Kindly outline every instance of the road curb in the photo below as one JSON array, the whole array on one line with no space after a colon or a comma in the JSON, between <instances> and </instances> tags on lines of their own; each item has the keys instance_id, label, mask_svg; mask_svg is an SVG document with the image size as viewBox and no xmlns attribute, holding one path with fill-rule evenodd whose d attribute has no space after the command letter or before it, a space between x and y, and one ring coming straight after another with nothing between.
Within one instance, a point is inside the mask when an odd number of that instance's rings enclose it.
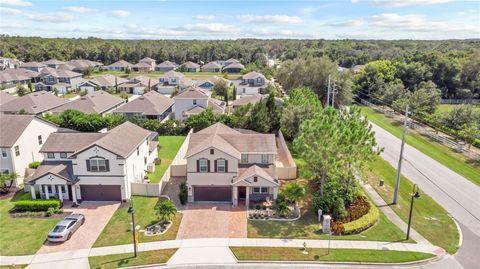
<instances>
[{"instance_id":1,"label":"road curb","mask_svg":"<svg viewBox=\"0 0 480 269\"><path fill-rule=\"evenodd\" d=\"M448 214L448 216L452 219L456 226L459 233L459 237L458 248L460 248L462 246L463 242L463 233L461 228L458 222L457 221L452 215Z\"/></svg>"}]
</instances>

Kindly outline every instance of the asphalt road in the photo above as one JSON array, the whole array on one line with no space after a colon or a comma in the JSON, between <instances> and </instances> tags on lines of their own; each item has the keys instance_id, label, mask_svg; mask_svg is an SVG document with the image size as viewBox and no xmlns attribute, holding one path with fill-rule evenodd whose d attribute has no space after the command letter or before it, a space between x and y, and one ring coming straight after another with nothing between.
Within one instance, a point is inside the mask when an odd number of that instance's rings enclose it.
<instances>
[{"instance_id":1,"label":"asphalt road","mask_svg":"<svg viewBox=\"0 0 480 269\"><path fill-rule=\"evenodd\" d=\"M454 257L464 268L479 268L480 256L480 187L461 176L424 154L407 144L406 143L404 151L404 160L402 166L402 174L418 185L422 191L426 193L446 209L451 215L458 222L463 234L463 242L461 248ZM372 124L376 139L379 146L384 148L384 152L380 155L396 168L398 163L401 141L393 135L376 125Z\"/></svg>"}]
</instances>

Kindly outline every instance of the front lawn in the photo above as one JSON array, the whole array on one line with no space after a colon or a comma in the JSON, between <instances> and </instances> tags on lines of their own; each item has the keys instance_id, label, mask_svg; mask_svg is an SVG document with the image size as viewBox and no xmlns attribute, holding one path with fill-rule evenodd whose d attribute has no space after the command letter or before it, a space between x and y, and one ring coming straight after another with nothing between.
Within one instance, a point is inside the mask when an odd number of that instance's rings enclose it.
<instances>
[{"instance_id":1,"label":"front lawn","mask_svg":"<svg viewBox=\"0 0 480 269\"><path fill-rule=\"evenodd\" d=\"M59 97L61 97L67 99L73 98L74 97L78 95L76 92L70 92L65 94L64 94Z\"/></svg>"},{"instance_id":2,"label":"front lawn","mask_svg":"<svg viewBox=\"0 0 480 269\"><path fill-rule=\"evenodd\" d=\"M449 215L447 211L426 194L420 190L420 198L416 199L414 206L412 221L412 227L433 244L443 248L450 253L455 253L458 248L459 238L459 234L456 225ZM396 175L396 170L387 162L378 156L375 162L369 164L371 171L366 173L370 184L388 204L393 200L393 193ZM413 183L402 175L400 186L398 205L391 205L392 208L401 219L407 223ZM385 184L383 188L379 186L380 179L385 179Z\"/></svg>"},{"instance_id":3,"label":"front lawn","mask_svg":"<svg viewBox=\"0 0 480 269\"><path fill-rule=\"evenodd\" d=\"M405 142L455 172L463 176L479 186L480 184L480 162L476 162L469 159L463 154L455 152L454 150L440 143L421 135L410 128ZM386 130L397 137L401 139L402 135L402 128L401 124L368 107L362 107L362 114L366 116L371 121L380 127Z\"/></svg>"},{"instance_id":4,"label":"front lawn","mask_svg":"<svg viewBox=\"0 0 480 269\"><path fill-rule=\"evenodd\" d=\"M132 243L132 234L130 230L131 216L127 211L129 206L121 206L114 214L96 241L93 247L98 247L127 244ZM158 217L156 213L155 207L160 200L161 202L164 198L153 197L133 196L133 199L135 211L135 224L140 225L140 229L144 229L149 226L158 222ZM139 243L166 240L171 240L175 239L177 234L182 217L182 213L177 213L173 219L173 222L167 232L161 235L153 236L147 236L142 232L139 233Z\"/></svg>"},{"instance_id":5,"label":"front lawn","mask_svg":"<svg viewBox=\"0 0 480 269\"><path fill-rule=\"evenodd\" d=\"M328 239L329 235L321 233L317 216L313 211L311 203L314 193L313 186L308 186L309 182L304 179L298 179L297 182L304 186L306 190L305 198L300 202L300 208L302 212L302 216L299 220L293 221L277 221L269 220L265 221L253 220L248 220L248 237L255 238L292 238L315 239ZM405 234L380 211L380 217L377 224L359 234L340 236L332 236L331 240L358 240L381 241L405 241ZM302 170L300 165L300 175Z\"/></svg>"},{"instance_id":6,"label":"front lawn","mask_svg":"<svg viewBox=\"0 0 480 269\"><path fill-rule=\"evenodd\" d=\"M330 253L328 253L328 249L316 248L307 248L308 254L302 254L303 248L281 247L230 247L230 248L238 260L243 261L261 260L264 261L325 261L348 262L361 262L384 263L399 263L422 260L434 257L434 255L427 253L404 251L380 250L356 249L330 249Z\"/></svg>"},{"instance_id":7,"label":"front lawn","mask_svg":"<svg viewBox=\"0 0 480 269\"><path fill-rule=\"evenodd\" d=\"M116 268L138 266L142 265L155 264L163 264L167 262L170 258L178 249L163 249L161 250L155 250L151 251L139 252L137 258L134 258L133 253L123 254L118 254L102 256L89 257L90 268L95 269L99 269Z\"/></svg>"},{"instance_id":8,"label":"front lawn","mask_svg":"<svg viewBox=\"0 0 480 269\"><path fill-rule=\"evenodd\" d=\"M161 160L160 164L155 166L155 171L152 173L148 173L147 175L151 183L159 183L165 172L170 165L184 141L186 137L184 136L159 136L159 146L160 144L159 157L157 157Z\"/></svg>"},{"instance_id":9,"label":"front lawn","mask_svg":"<svg viewBox=\"0 0 480 269\"><path fill-rule=\"evenodd\" d=\"M31 199L30 193L18 192L15 196L9 199L0 200L0 255L9 256L24 255L28 255L36 253L45 240L49 232L56 224L61 218L33 218L23 217L11 218L8 211L14 207L13 202L27 199Z\"/></svg>"}]
</instances>

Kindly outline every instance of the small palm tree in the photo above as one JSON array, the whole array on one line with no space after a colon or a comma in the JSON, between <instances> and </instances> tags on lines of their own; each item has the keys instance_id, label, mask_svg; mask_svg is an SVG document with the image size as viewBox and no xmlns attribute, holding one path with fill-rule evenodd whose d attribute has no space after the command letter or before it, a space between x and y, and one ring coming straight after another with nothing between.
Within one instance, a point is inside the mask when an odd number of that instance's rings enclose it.
<instances>
[{"instance_id":1,"label":"small palm tree","mask_svg":"<svg viewBox=\"0 0 480 269\"><path fill-rule=\"evenodd\" d=\"M287 185L283 191L283 192L285 195L290 201L295 203L295 209L299 210L298 209L298 202L301 198L305 196L305 189L297 183L296 182L292 182Z\"/></svg>"},{"instance_id":2,"label":"small palm tree","mask_svg":"<svg viewBox=\"0 0 480 269\"><path fill-rule=\"evenodd\" d=\"M177 210L175 206L171 200L166 200L162 202L157 206L157 214L160 218L161 221L170 221L177 212Z\"/></svg>"}]
</instances>

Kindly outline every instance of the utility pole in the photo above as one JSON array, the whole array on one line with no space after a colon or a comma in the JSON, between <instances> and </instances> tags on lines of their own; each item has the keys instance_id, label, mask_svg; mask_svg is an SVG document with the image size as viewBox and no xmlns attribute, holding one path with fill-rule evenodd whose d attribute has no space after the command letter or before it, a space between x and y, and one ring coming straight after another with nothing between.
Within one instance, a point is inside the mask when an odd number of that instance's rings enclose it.
<instances>
[{"instance_id":1,"label":"utility pole","mask_svg":"<svg viewBox=\"0 0 480 269\"><path fill-rule=\"evenodd\" d=\"M328 84L327 95L327 99L326 106L328 107L330 104L330 74L328 77Z\"/></svg>"},{"instance_id":2,"label":"utility pole","mask_svg":"<svg viewBox=\"0 0 480 269\"><path fill-rule=\"evenodd\" d=\"M400 183L401 173L402 164L404 147L405 143L408 125L408 115L409 107L407 104L405 112L405 117L403 130L401 147L400 151L400 155L398 163L397 171L395 188L393 200L393 204L397 204L398 198L399 187Z\"/></svg>"}]
</instances>

